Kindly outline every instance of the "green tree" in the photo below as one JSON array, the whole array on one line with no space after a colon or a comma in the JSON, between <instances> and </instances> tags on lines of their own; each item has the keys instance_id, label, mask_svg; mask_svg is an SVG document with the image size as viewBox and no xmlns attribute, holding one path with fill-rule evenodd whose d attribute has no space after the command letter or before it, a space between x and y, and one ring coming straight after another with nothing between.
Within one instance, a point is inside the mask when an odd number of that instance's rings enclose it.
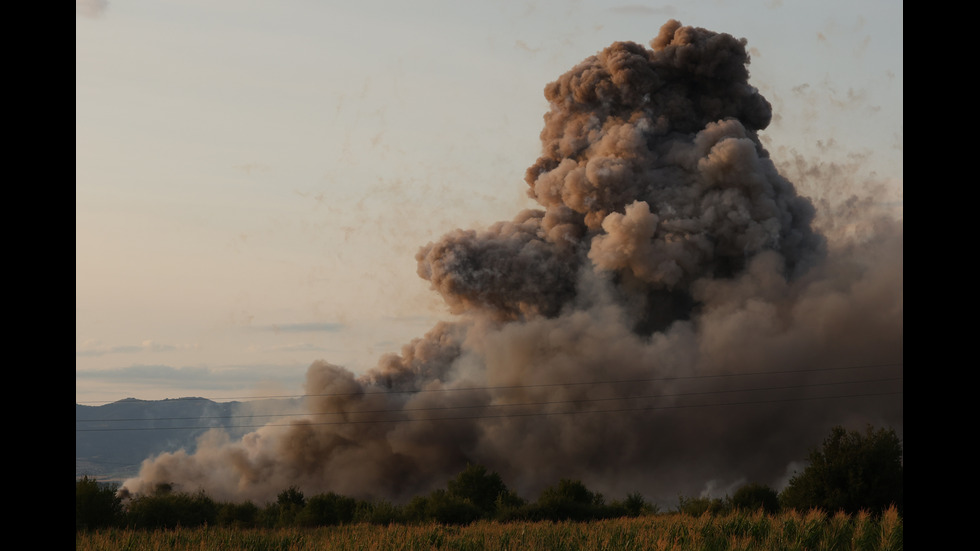
<instances>
[{"instance_id":1,"label":"green tree","mask_svg":"<svg viewBox=\"0 0 980 551\"><path fill-rule=\"evenodd\" d=\"M354 517L356 503L356 499L331 492L330 493L314 495L308 500L298 518L299 524L307 526L324 526L351 523Z\"/></svg>"},{"instance_id":2,"label":"green tree","mask_svg":"<svg viewBox=\"0 0 980 551\"><path fill-rule=\"evenodd\" d=\"M297 487L291 486L277 495L277 503L281 506L293 505L299 507L303 507L305 504L305 496Z\"/></svg>"},{"instance_id":3,"label":"green tree","mask_svg":"<svg viewBox=\"0 0 980 551\"><path fill-rule=\"evenodd\" d=\"M218 524L237 528L252 528L258 525L260 514L260 510L255 504L250 501L246 501L241 503L223 503L219 505L217 519Z\"/></svg>"},{"instance_id":4,"label":"green tree","mask_svg":"<svg viewBox=\"0 0 980 551\"><path fill-rule=\"evenodd\" d=\"M737 509L755 511L761 509L765 512L771 514L778 512L779 508L779 502L778 493L767 485L755 483L749 483L740 487L735 491L730 500L732 507Z\"/></svg>"},{"instance_id":5,"label":"green tree","mask_svg":"<svg viewBox=\"0 0 980 551\"><path fill-rule=\"evenodd\" d=\"M306 504L305 496L299 489L294 486L290 487L280 492L277 496L277 500L273 507L269 507L269 517L277 517L274 521L275 525L282 526L290 526L296 523L298 517L303 510Z\"/></svg>"},{"instance_id":6,"label":"green tree","mask_svg":"<svg viewBox=\"0 0 980 551\"><path fill-rule=\"evenodd\" d=\"M354 515L354 522L362 522L379 525L386 525L405 521L404 511L384 498L376 501L359 500L355 506Z\"/></svg>"},{"instance_id":7,"label":"green tree","mask_svg":"<svg viewBox=\"0 0 980 551\"><path fill-rule=\"evenodd\" d=\"M901 514L903 510L903 453L901 440L892 429L875 429L869 425L864 434L856 431L847 431L841 426L834 427L820 449L810 451L808 465L803 472L793 477L787 487L779 496L780 503L783 507L799 509L819 508L829 512L843 511L852 514L862 510L879 513L894 504Z\"/></svg>"},{"instance_id":8,"label":"green tree","mask_svg":"<svg viewBox=\"0 0 980 551\"><path fill-rule=\"evenodd\" d=\"M542 519L555 520L587 520L600 516L604 503L603 495L589 491L580 480L561 479L557 484L543 490L535 506L537 513Z\"/></svg>"},{"instance_id":9,"label":"green tree","mask_svg":"<svg viewBox=\"0 0 980 551\"><path fill-rule=\"evenodd\" d=\"M646 501L640 493L635 492L628 495L622 504L626 512L626 516L635 517L648 512L656 512L656 507L646 502Z\"/></svg>"},{"instance_id":10,"label":"green tree","mask_svg":"<svg viewBox=\"0 0 980 551\"><path fill-rule=\"evenodd\" d=\"M460 497L446 490L438 489L430 494L425 502L425 515L428 520L433 520L442 524L451 524L460 525L472 523L483 517L485 513L469 499Z\"/></svg>"},{"instance_id":11,"label":"green tree","mask_svg":"<svg viewBox=\"0 0 980 551\"><path fill-rule=\"evenodd\" d=\"M605 506L598 516L605 518L636 517L648 514L654 514L656 511L656 507L648 503L639 492L634 492L627 495L626 499L620 500L614 500Z\"/></svg>"},{"instance_id":12,"label":"green tree","mask_svg":"<svg viewBox=\"0 0 980 551\"><path fill-rule=\"evenodd\" d=\"M493 515L496 511L498 499L509 492L498 473L488 471L484 466L470 464L453 479L449 481L447 487L448 497L456 498L460 500L468 501L478 509L481 516L488 517Z\"/></svg>"},{"instance_id":13,"label":"green tree","mask_svg":"<svg viewBox=\"0 0 980 551\"><path fill-rule=\"evenodd\" d=\"M140 496L129 502L126 513L127 521L132 527L148 529L186 527L216 524L218 517L219 506L202 491L192 494L163 490L150 495Z\"/></svg>"},{"instance_id":14,"label":"green tree","mask_svg":"<svg viewBox=\"0 0 980 551\"><path fill-rule=\"evenodd\" d=\"M509 490L499 495L495 503L495 513L494 518L499 521L505 522L529 519L527 513L528 506L527 501L512 491Z\"/></svg>"},{"instance_id":15,"label":"green tree","mask_svg":"<svg viewBox=\"0 0 980 551\"><path fill-rule=\"evenodd\" d=\"M679 496L678 501L677 512L688 515L698 517L706 513L716 516L728 512L728 507L726 501L720 498L712 498L707 496L697 497L691 497Z\"/></svg>"},{"instance_id":16,"label":"green tree","mask_svg":"<svg viewBox=\"0 0 980 551\"><path fill-rule=\"evenodd\" d=\"M113 487L101 484L94 479L84 476L76 481L76 530L82 530L113 526L120 521L122 513L121 499L116 496L116 492Z\"/></svg>"}]
</instances>

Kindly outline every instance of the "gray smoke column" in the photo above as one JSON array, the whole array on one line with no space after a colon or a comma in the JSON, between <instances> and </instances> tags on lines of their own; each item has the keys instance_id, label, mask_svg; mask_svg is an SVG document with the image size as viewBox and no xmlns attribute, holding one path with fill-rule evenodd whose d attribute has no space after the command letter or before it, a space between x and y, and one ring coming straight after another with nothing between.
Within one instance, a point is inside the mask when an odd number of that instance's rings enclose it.
<instances>
[{"instance_id":1,"label":"gray smoke column","mask_svg":"<svg viewBox=\"0 0 980 551\"><path fill-rule=\"evenodd\" d=\"M142 493L165 481L187 491L202 489L216 498L267 501L292 484L309 494L331 491L354 496L401 500L440 487L470 461L498 472L510 487L530 499L562 477L575 478L613 498L636 490L661 503L675 503L676 497L748 481L780 486L790 463L803 458L836 424L889 426L902 433L902 222L884 218L842 241L830 240L815 230L819 213L776 168L757 136L771 122L771 105L748 83L746 40L669 21L648 47L618 41L582 62L544 89L551 108L544 118L541 156L527 171L528 194L541 205L481 230L456 230L418 250L418 272L444 299L458 320L440 324L362 376L320 360L309 367L306 385L309 416L286 427L269 425L234 443L219 431L208 435L194 455L180 452L147 459L138 477L126 482L124 493Z\"/></svg>"}]
</instances>

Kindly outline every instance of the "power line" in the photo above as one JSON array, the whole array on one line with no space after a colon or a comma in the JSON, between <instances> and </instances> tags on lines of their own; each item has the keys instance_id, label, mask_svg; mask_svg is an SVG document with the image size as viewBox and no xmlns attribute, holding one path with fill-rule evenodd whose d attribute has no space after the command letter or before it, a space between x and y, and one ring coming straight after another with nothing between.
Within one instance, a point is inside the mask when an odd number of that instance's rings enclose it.
<instances>
[{"instance_id":1,"label":"power line","mask_svg":"<svg viewBox=\"0 0 980 551\"><path fill-rule=\"evenodd\" d=\"M858 398L898 395L904 393L901 391L890 392L791 398L723 403L658 406L650 406L634 408L625 408L602 410L586 410L555 412L539 412L451 417L370 420L355 421L351 420L327 422L314 422L304 423L308 426L364 424L402 423L409 422L465 420L521 417L586 414L595 413L612 413L636 411L647 411L671 409L680 409L765 404L829 399ZM270 424L260 425L241 425L228 427L214 426L184 427L145 427L123 428L89 429L76 429L76 432L103 432L126 431L165 430L198 430L218 428L241 428L284 427L293 426L289 424Z\"/></svg>"},{"instance_id":2,"label":"power line","mask_svg":"<svg viewBox=\"0 0 980 551\"><path fill-rule=\"evenodd\" d=\"M182 417L124 418L106 419L76 419L76 423L195 420L208 419L243 419L285 417L360 414L393 413L466 409L552 405L561 404L582 404L618 400L631 400L747 392L754 392L808 388L837 385L883 383L904 379L902 377L884 378L800 384L749 388L727 389L707 391L631 396L618 396L602 398L587 398L571 400L562 400L450 406L439 406L408 408L396 408L327 412L308 412L202 416ZM232 424L231 428L240 427ZM88 429L77 429L83 431Z\"/></svg>"},{"instance_id":3,"label":"power line","mask_svg":"<svg viewBox=\"0 0 980 551\"><path fill-rule=\"evenodd\" d=\"M523 385L508 385L427 389L409 389L403 390L389 389L367 392L325 393L282 395L263 395L223 397L219 400L248 400L327 397L353 397L369 395L379 395L474 391L485 391L564 386L581 386L586 385L639 383L682 380L690 380L767 375L796 374L903 366L903 362L894 363L874 364L792 370L761 371L753 372L697 375L630 379L529 384ZM171 400L201 400L214 401L218 400L202 397L188 397ZM78 401L77 404L94 403L108 404L115 402L105 401Z\"/></svg>"},{"instance_id":4,"label":"power line","mask_svg":"<svg viewBox=\"0 0 980 551\"><path fill-rule=\"evenodd\" d=\"M489 414L467 416L411 418L403 419L380 419L307 422L307 426L393 423L483 419L596 413L609 413L674 409L766 404L804 401L900 395L904 391L856 394L848 394L825 396L813 396L760 400L725 402L704 404L666 405L633 407L597 410L556 411L516 413ZM176 427L136 427L120 428L76 429L76 432L142 431L149 430L202 430L216 428L251 428L289 426L289 424L280 424L268 423L261 425L206 426ZM586 403L607 400L621 400L634 398L612 398L608 399L600 399L546 402L539 404L517 404L520 405L541 405L571 403ZM402 410L387 410L382 412L399 413L432 409L464 409L470 406L462 406L454 408L425 408ZM499 405L488 405L483 407L496 407ZM366 412L343 412L347 413L368 413ZM718 392L706 392L705 394L713 394ZM848 384L844 383L827 383L829 384ZM665 397L665 395L653 396L656 397Z\"/></svg>"}]
</instances>

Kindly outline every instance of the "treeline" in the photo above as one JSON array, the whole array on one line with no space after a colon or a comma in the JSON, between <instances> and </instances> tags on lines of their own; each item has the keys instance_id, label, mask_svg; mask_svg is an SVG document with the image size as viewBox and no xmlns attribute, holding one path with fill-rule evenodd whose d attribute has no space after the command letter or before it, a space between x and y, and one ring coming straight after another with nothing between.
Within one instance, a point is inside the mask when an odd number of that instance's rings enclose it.
<instances>
[{"instance_id":1,"label":"treeline","mask_svg":"<svg viewBox=\"0 0 980 551\"><path fill-rule=\"evenodd\" d=\"M287 488L278 494L276 501L261 507L251 502L218 502L202 492L192 493L176 492L166 485L160 486L153 494L138 496L124 506L113 488L84 477L76 482L76 529L106 526L123 526L148 529L197 526L201 525L264 528L303 526L307 527L357 523L383 524L467 524L480 520L518 521L553 520L574 520L579 521L636 516L657 511L638 494L633 494L621 501L606 502L602 495L591 491L581 481L564 479L544 490L536 502L529 502L508 489L498 474L478 465L469 465L444 487L400 505L384 500L361 500L331 492L307 497L296 487Z\"/></svg>"},{"instance_id":2,"label":"treeline","mask_svg":"<svg viewBox=\"0 0 980 551\"><path fill-rule=\"evenodd\" d=\"M559 520L585 521L660 513L658 507L647 502L638 492L620 500L606 501L602 494L589 490L581 481L564 479L542 491L536 501L530 502L508 489L498 474L478 465L469 465L442 488L399 505L383 500L361 500L331 492L307 497L298 487L287 488L278 494L276 501L260 507L251 502L219 502L203 493L176 492L170 485L160 485L153 494L136 496L124 505L115 488L86 477L76 480L76 530L121 526L143 529L186 527L206 525L249 528L308 527L358 523L382 524L413 523L467 524L480 520L496 520L501 522ZM787 509L856 513L860 511L881 512L893 505L903 512L903 474L901 442L892 430L868 428L864 435L835 427L821 449L812 450L807 468L793 479L780 494L767 486L750 482L724 498L679 498L675 512L699 516L706 513L718 515L737 510L760 510L774 514Z\"/></svg>"}]
</instances>

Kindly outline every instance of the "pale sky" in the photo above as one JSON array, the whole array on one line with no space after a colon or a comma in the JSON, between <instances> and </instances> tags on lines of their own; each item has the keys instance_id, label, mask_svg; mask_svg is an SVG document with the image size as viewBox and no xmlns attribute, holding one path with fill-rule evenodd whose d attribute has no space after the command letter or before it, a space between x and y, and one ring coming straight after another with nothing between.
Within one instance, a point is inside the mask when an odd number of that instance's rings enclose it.
<instances>
[{"instance_id":1,"label":"pale sky","mask_svg":"<svg viewBox=\"0 0 980 551\"><path fill-rule=\"evenodd\" d=\"M202 396L214 399L300 394L306 367L319 358L360 373L449 315L440 299L416 273L415 250L455 228L477 229L537 205L525 196L524 170L539 157L545 85L616 40L648 44L668 19L748 39L750 80L773 105L774 118L762 138L777 164L794 152L814 163L858 164L865 177L886 185L882 202L901 207L903 179L903 5L892 1L697 0L684 3L532 0L491 2L363 0L357 2L204 0L76 0L76 402L94 404L130 397L150 399Z\"/></svg>"}]
</instances>

